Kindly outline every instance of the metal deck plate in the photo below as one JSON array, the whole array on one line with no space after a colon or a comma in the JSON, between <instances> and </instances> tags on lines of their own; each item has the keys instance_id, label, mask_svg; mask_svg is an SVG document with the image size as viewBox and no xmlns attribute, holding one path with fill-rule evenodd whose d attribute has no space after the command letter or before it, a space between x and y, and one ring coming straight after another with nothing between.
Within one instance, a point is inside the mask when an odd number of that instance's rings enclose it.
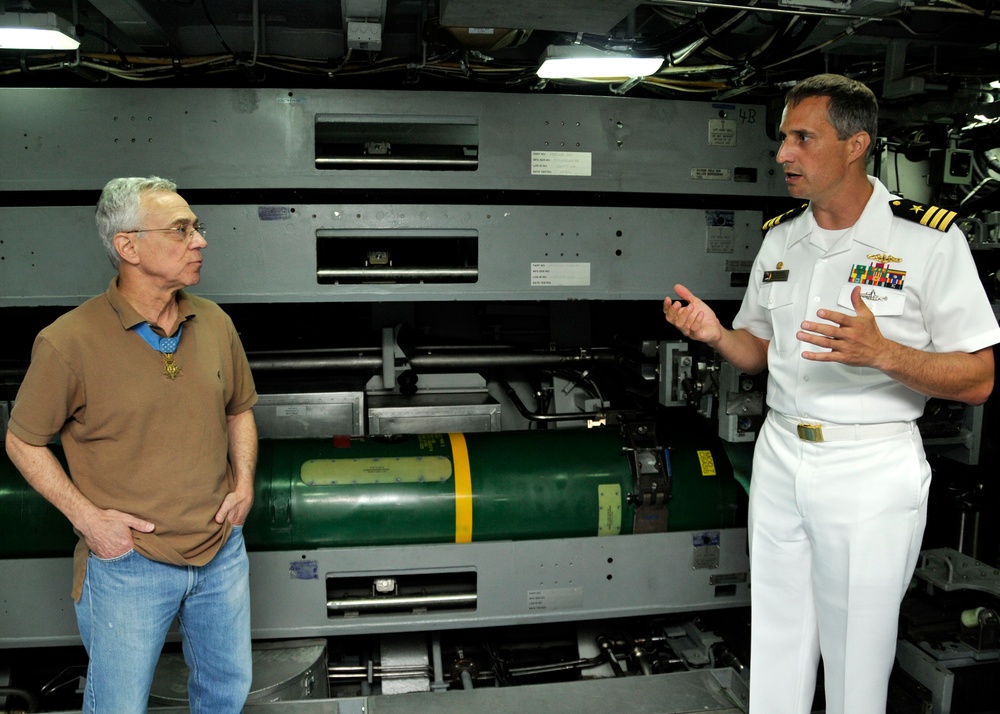
<instances>
[{"instance_id":1,"label":"metal deck plate","mask_svg":"<svg viewBox=\"0 0 1000 714\"><path fill-rule=\"evenodd\" d=\"M246 714L477 714L605 714L610 711L626 711L635 714L746 714L747 690L732 669L717 669L621 678L444 692L421 692L396 695L320 700L275 702L247 705ZM150 714L189 714L186 707L149 708Z\"/></svg>"},{"instance_id":2,"label":"metal deck plate","mask_svg":"<svg viewBox=\"0 0 1000 714\"><path fill-rule=\"evenodd\" d=\"M633 714L685 714L690 713L743 714L744 710L735 703L737 697L712 670L621 678L501 688L486 688L458 692L409 694L404 696L370 698L367 714L467 714L471 712L488 712L492 714L524 714L534 712L549 714L598 714L625 709Z\"/></svg>"}]
</instances>

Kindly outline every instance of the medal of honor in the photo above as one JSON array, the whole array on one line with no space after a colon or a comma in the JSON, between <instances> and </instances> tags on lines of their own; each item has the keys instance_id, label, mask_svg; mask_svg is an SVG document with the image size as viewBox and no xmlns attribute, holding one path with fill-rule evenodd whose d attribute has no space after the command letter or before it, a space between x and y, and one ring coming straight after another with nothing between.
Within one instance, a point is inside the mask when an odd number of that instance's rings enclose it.
<instances>
[{"instance_id":1,"label":"medal of honor","mask_svg":"<svg viewBox=\"0 0 1000 714\"><path fill-rule=\"evenodd\" d=\"M143 322L136 325L133 330L147 342L153 349L162 354L164 367L163 375L173 381L181 374L181 369L175 358L183 328L183 323L178 329L175 337L159 337L152 329L148 323Z\"/></svg>"},{"instance_id":2,"label":"medal of honor","mask_svg":"<svg viewBox=\"0 0 1000 714\"><path fill-rule=\"evenodd\" d=\"M163 353L164 363L164 374L173 381L180 373L180 368L174 359L174 353Z\"/></svg>"}]
</instances>

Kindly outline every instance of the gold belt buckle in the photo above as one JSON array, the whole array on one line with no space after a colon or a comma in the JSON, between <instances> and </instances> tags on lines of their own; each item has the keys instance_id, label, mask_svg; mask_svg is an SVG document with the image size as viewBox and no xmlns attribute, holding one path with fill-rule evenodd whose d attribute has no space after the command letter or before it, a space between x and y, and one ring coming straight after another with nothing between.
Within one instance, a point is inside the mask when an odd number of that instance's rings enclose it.
<instances>
[{"instance_id":1,"label":"gold belt buckle","mask_svg":"<svg viewBox=\"0 0 1000 714\"><path fill-rule=\"evenodd\" d=\"M801 423L797 425L797 432L800 439L809 442L824 442L824 438L823 434L822 425L818 424L805 424Z\"/></svg>"}]
</instances>

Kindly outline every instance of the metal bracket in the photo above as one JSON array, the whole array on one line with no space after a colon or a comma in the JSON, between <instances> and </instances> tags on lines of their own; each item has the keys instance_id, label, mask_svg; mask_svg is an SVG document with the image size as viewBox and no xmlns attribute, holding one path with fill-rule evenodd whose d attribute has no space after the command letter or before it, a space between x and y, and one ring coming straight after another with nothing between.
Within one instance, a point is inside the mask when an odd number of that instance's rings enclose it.
<instances>
[{"instance_id":1,"label":"metal bracket","mask_svg":"<svg viewBox=\"0 0 1000 714\"><path fill-rule=\"evenodd\" d=\"M719 375L719 409L718 416L719 422L718 435L725 441L732 443L753 441L762 421L764 410L764 387L762 375L751 376L741 372L728 362L723 361L720 366Z\"/></svg>"},{"instance_id":2,"label":"metal bracket","mask_svg":"<svg viewBox=\"0 0 1000 714\"><path fill-rule=\"evenodd\" d=\"M346 48L379 52L382 47L382 38L386 15L386 0L345 0L342 4L343 24Z\"/></svg>"},{"instance_id":3,"label":"metal bracket","mask_svg":"<svg viewBox=\"0 0 1000 714\"><path fill-rule=\"evenodd\" d=\"M659 346L659 373L660 378L659 387L659 403L664 406L683 406L687 403L682 384L685 380L691 380L693 359L688 351L688 344L684 342L662 342Z\"/></svg>"},{"instance_id":4,"label":"metal bracket","mask_svg":"<svg viewBox=\"0 0 1000 714\"><path fill-rule=\"evenodd\" d=\"M671 474L668 453L658 442L654 426L649 423L623 423L623 433L628 443L625 451L635 479L633 492L628 495L627 500L635 506L634 533L645 533L666 532L669 519L669 502L671 498Z\"/></svg>"}]
</instances>

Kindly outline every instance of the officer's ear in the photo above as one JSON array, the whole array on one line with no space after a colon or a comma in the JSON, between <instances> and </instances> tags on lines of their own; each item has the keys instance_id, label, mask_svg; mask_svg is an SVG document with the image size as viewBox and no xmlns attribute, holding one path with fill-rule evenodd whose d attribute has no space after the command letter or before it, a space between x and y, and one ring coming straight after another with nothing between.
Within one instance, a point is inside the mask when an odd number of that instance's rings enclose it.
<instances>
[{"instance_id":1,"label":"officer's ear","mask_svg":"<svg viewBox=\"0 0 1000 714\"><path fill-rule=\"evenodd\" d=\"M849 161L853 161L858 160L865 161L867 155L868 149L872 142L872 138L868 132L864 131L857 132L848 139Z\"/></svg>"}]
</instances>

